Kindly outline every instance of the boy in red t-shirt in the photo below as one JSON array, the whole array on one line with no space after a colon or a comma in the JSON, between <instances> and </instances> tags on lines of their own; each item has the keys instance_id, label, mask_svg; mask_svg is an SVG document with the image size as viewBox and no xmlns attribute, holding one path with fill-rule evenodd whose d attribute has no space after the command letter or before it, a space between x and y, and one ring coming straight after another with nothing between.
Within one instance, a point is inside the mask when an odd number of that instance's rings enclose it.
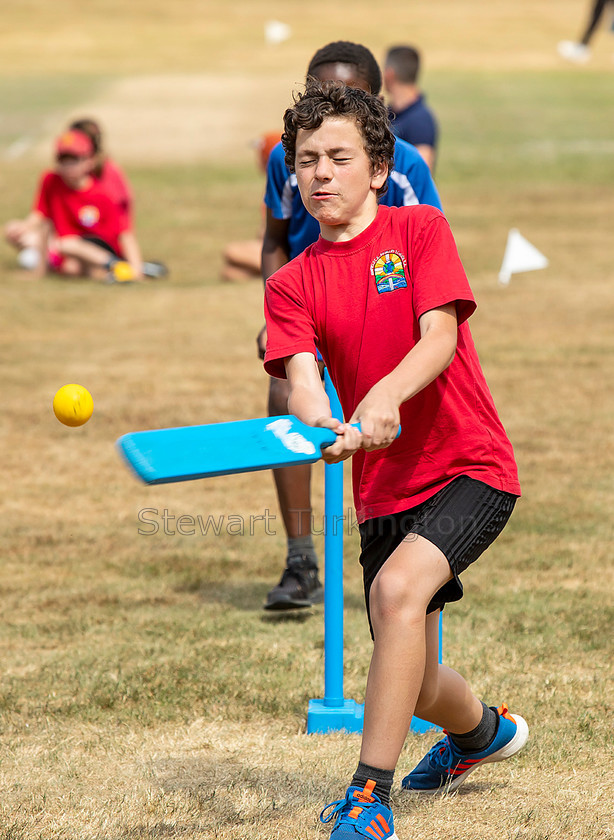
<instances>
[{"instance_id":1,"label":"boy in red t-shirt","mask_svg":"<svg viewBox=\"0 0 614 840\"><path fill-rule=\"evenodd\" d=\"M359 765L344 798L323 810L322 822L334 821L332 840L356 840L361 837L396 838L389 798L394 771L414 713L448 732L403 780L403 788L416 794L455 790L478 765L508 758L522 748L529 734L526 722L503 706L490 708L477 698L461 675L438 662L439 613L446 603L463 597L459 575L494 541L508 520L520 491L512 447L499 419L480 366L467 322L476 305L445 217L431 206L378 207L377 197L385 187L395 148L384 104L358 88L312 82L286 113L283 141L287 165L295 172L304 205L320 224L320 239L267 280L265 304L268 333L265 367L270 374L290 380L289 410L308 424L334 429L339 437L323 456L330 463L353 456L353 492L360 528L366 602L374 647L366 690L364 728ZM347 422L332 417L316 361L319 349L338 392Z\"/></svg>"}]
</instances>

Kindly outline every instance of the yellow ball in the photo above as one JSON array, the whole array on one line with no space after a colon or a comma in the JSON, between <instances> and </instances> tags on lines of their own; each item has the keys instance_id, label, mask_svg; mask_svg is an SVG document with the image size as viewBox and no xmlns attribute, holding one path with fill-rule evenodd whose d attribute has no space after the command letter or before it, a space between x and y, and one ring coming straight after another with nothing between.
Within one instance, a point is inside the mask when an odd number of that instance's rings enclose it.
<instances>
[{"instance_id":1,"label":"yellow ball","mask_svg":"<svg viewBox=\"0 0 614 840\"><path fill-rule=\"evenodd\" d=\"M68 426L74 427L83 425L88 421L92 414L94 405L92 397L88 390L82 386L77 384L69 384L60 388L55 395L53 401L53 410L58 420Z\"/></svg>"},{"instance_id":2,"label":"yellow ball","mask_svg":"<svg viewBox=\"0 0 614 840\"><path fill-rule=\"evenodd\" d=\"M117 261L112 268L113 277L116 282L129 282L135 280L135 273L130 263L123 261Z\"/></svg>"}]
</instances>

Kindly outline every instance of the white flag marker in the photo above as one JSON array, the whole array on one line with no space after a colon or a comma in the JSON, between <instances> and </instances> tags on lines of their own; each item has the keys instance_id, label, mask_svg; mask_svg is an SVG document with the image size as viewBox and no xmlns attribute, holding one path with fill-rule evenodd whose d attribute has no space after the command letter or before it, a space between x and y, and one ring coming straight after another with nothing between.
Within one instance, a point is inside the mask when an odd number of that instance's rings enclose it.
<instances>
[{"instance_id":1,"label":"white flag marker","mask_svg":"<svg viewBox=\"0 0 614 840\"><path fill-rule=\"evenodd\" d=\"M549 263L548 259L533 245L515 229L510 229L502 264L499 274L499 282L503 285L508 285L512 274L546 268Z\"/></svg>"}]
</instances>

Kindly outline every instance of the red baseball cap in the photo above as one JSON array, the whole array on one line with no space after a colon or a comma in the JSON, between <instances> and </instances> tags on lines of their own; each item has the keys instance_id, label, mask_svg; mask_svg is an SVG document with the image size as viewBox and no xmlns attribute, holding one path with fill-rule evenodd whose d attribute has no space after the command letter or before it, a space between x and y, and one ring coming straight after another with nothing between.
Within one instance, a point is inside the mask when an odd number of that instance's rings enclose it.
<instances>
[{"instance_id":1,"label":"red baseball cap","mask_svg":"<svg viewBox=\"0 0 614 840\"><path fill-rule=\"evenodd\" d=\"M82 158L93 156L94 150L92 141L85 133L75 130L70 130L63 133L56 142L56 156L67 155Z\"/></svg>"}]
</instances>

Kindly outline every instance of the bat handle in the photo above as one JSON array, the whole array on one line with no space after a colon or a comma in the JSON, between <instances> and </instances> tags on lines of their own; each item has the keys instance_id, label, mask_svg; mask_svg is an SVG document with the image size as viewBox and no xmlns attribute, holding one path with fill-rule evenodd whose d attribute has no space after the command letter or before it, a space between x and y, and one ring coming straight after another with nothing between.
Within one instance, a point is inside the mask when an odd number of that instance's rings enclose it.
<instances>
[{"instance_id":1,"label":"bat handle","mask_svg":"<svg viewBox=\"0 0 614 840\"><path fill-rule=\"evenodd\" d=\"M360 430L361 428L360 423L355 423L350 425ZM395 439L399 437L401 433L401 425L399 424L398 430Z\"/></svg>"},{"instance_id":2,"label":"bat handle","mask_svg":"<svg viewBox=\"0 0 614 840\"><path fill-rule=\"evenodd\" d=\"M359 430L361 430L361 428L360 423L354 423L350 425ZM398 430L395 439L399 437L401 433L401 425L399 424ZM331 443L323 444L322 449L326 448L328 446L332 445L333 441Z\"/></svg>"}]
</instances>

